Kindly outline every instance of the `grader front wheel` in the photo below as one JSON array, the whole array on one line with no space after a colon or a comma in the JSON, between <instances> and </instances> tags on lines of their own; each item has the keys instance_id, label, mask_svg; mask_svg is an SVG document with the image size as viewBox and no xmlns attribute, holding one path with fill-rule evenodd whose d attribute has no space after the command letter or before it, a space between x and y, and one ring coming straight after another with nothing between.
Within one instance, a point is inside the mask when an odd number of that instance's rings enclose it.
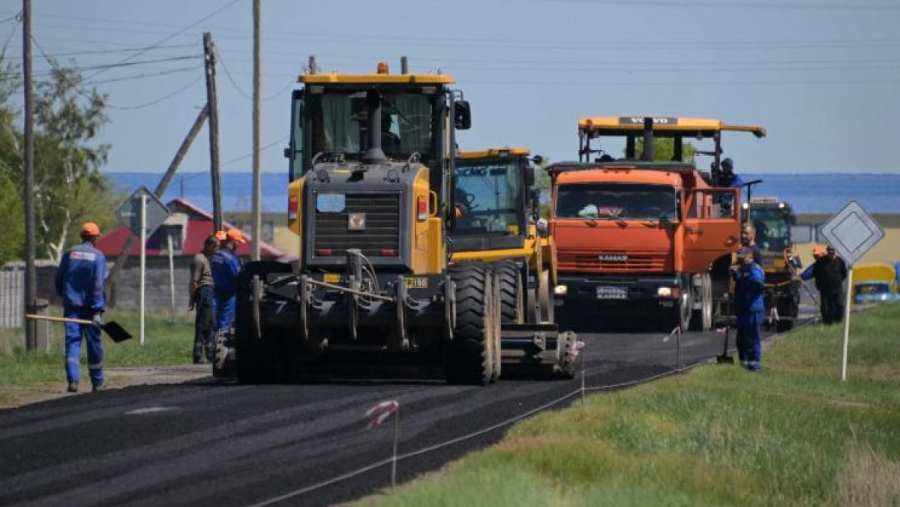
<instances>
[{"instance_id":1,"label":"grader front wheel","mask_svg":"<svg viewBox=\"0 0 900 507\"><path fill-rule=\"evenodd\" d=\"M494 331L496 317L493 309L496 298L496 287L493 282L492 271L483 265L464 263L449 267L449 275L456 285L456 325L446 358L446 377L449 383L483 385L492 381L494 347L494 339L499 340Z\"/></svg>"}]
</instances>

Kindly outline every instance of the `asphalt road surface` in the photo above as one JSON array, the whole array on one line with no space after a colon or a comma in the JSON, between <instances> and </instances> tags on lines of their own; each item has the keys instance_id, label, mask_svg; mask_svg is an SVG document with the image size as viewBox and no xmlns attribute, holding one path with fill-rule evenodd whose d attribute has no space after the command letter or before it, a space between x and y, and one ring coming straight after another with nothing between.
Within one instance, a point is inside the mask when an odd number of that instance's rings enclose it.
<instances>
[{"instance_id":1,"label":"asphalt road surface","mask_svg":"<svg viewBox=\"0 0 900 507\"><path fill-rule=\"evenodd\" d=\"M370 430L362 416L368 408L383 400L396 399L402 404L400 455L431 447L491 427L568 395L580 387L580 372L573 381L504 380L488 387L451 386L438 382L403 382L377 381L299 385L239 385L208 380L186 384L143 386L59 399L0 412L0 504L25 506L142 505L246 506L269 502L275 505L326 505L362 497L390 484L390 464L306 492L301 491L391 457L391 423ZM664 374L676 366L678 341L658 331L635 333L617 331L600 334L578 334L585 343L585 369L587 386L608 386ZM509 426L505 425L431 451L400 459L397 481L407 481L478 448L497 442ZM686 366L722 353L722 334L687 333L681 340L681 360ZM577 395L553 406L558 409L577 399Z\"/></svg>"}]
</instances>

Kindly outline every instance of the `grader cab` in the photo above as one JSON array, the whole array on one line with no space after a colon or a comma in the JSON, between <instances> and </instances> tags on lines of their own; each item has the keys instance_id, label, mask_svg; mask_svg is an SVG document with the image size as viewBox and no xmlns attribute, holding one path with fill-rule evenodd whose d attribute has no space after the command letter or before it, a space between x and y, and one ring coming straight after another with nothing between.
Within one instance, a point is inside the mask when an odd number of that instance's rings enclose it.
<instances>
[{"instance_id":1,"label":"grader cab","mask_svg":"<svg viewBox=\"0 0 900 507\"><path fill-rule=\"evenodd\" d=\"M364 374L373 367L388 366L419 376L442 376L452 383L484 384L498 379L500 371L499 291L492 269L481 263L450 264L445 234L454 227L455 211L451 195L455 160L455 131L471 126L469 106L459 91L450 89L454 79L444 74L390 74L386 64L380 64L376 74L304 74L300 78L303 87L293 93L290 145L286 151L290 166L289 205L290 229L299 236L300 256L296 266L257 262L245 267L238 295L238 312L235 328L235 370L240 381L277 381L296 376L339 376Z\"/></svg>"}]
</instances>

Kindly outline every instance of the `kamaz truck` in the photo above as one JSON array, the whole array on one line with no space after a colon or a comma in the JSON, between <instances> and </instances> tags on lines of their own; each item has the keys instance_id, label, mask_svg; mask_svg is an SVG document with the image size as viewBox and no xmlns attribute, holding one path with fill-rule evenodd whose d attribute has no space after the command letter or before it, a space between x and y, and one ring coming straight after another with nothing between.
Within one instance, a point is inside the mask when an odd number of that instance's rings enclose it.
<instances>
[{"instance_id":1,"label":"kamaz truck","mask_svg":"<svg viewBox=\"0 0 900 507\"><path fill-rule=\"evenodd\" d=\"M740 190L723 185L719 173L703 173L684 157L684 140L713 140L714 168L719 167L722 132L748 132L762 138L766 131L761 127L729 125L714 119L662 117L593 117L579 119L579 162L556 163L548 168L552 181L552 208L548 227L557 247L559 277L555 291L559 310L568 316L590 314L602 309L612 310L618 317L659 319L669 330L671 325L687 331L693 316L698 328L709 331L714 322L718 299L723 299L728 291L731 254L740 247ZM673 160L657 161L653 154L655 137L673 139ZM600 139L617 138L625 140L624 158L615 158L596 143ZM639 143L644 145L639 159L636 152Z\"/></svg>"}]
</instances>

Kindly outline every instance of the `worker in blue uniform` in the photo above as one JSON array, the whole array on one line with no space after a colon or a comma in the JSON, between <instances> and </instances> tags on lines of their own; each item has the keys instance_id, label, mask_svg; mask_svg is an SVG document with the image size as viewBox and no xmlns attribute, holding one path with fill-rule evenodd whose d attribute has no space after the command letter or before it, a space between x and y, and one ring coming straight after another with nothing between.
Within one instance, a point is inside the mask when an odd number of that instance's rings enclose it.
<instances>
[{"instance_id":1,"label":"worker in blue uniform","mask_svg":"<svg viewBox=\"0 0 900 507\"><path fill-rule=\"evenodd\" d=\"M237 279L241 269L241 264L236 252L239 245L245 242L241 231L237 229L231 229L226 232L226 238L221 247L210 257L210 268L213 280L215 298L216 326L217 330L227 331L232 327L235 316Z\"/></svg>"},{"instance_id":2,"label":"worker in blue uniform","mask_svg":"<svg viewBox=\"0 0 900 507\"><path fill-rule=\"evenodd\" d=\"M55 276L55 287L63 302L64 317L68 318L93 321L91 325L72 323L65 323L65 365L68 383L67 392L78 392L80 377L80 350L82 338L86 336L89 375L94 391L105 390L103 366L103 350L100 332L102 321L102 314L105 309L104 284L107 269L105 256L93 246L101 234L99 228L94 222L87 222L81 227L80 234L83 243L65 251Z\"/></svg>"},{"instance_id":3,"label":"worker in blue uniform","mask_svg":"<svg viewBox=\"0 0 900 507\"><path fill-rule=\"evenodd\" d=\"M765 318L764 293L765 274L761 266L754 262L754 253L751 248L743 247L738 254L738 263L732 266L732 275L735 282L734 294L735 310L738 325L737 336L737 345L739 357L742 365L750 371L758 372L761 368L762 347L760 330Z\"/></svg>"}]
</instances>

